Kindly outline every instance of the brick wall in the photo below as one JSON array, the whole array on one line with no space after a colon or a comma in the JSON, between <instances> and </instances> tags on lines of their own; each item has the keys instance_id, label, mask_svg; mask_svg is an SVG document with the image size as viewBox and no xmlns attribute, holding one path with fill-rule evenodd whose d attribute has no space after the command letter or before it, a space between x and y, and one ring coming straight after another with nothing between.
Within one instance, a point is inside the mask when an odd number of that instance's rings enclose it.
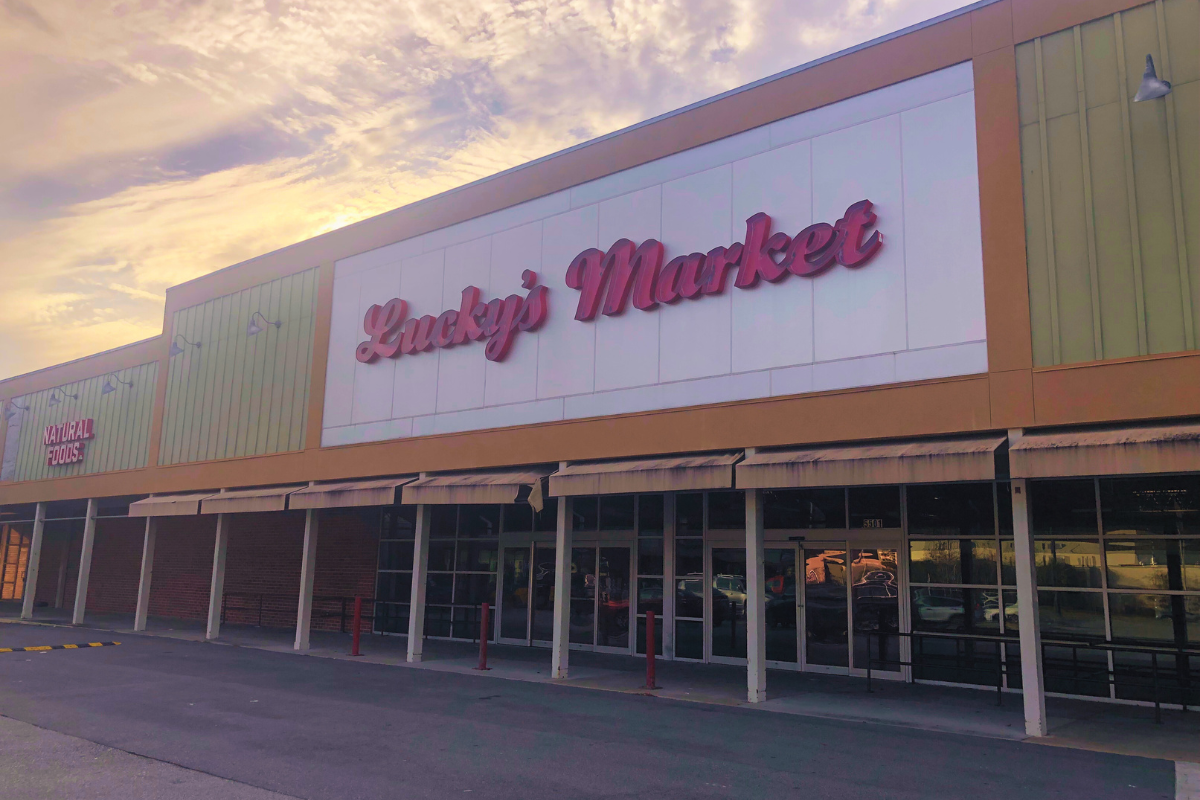
<instances>
[{"instance_id":1,"label":"brick wall","mask_svg":"<svg viewBox=\"0 0 1200 800\"><path fill-rule=\"evenodd\" d=\"M88 583L87 611L101 613L134 613L136 609L137 595L145 527L144 519L98 519L94 545L91 572Z\"/></svg>"},{"instance_id":2,"label":"brick wall","mask_svg":"<svg viewBox=\"0 0 1200 800\"><path fill-rule=\"evenodd\" d=\"M314 597L362 596L365 602L374 596L378 549L379 513L377 509L354 510L348 509L330 509L322 512L318 541L314 591ZM314 604L313 628L317 630L339 630L340 617L321 617L320 612L340 612L340 604L319 601ZM371 614L371 604L364 603L364 614ZM363 625L363 630L370 631L371 625L367 620ZM348 603L348 607L352 613L352 605Z\"/></svg>"},{"instance_id":3,"label":"brick wall","mask_svg":"<svg viewBox=\"0 0 1200 800\"><path fill-rule=\"evenodd\" d=\"M66 561L66 568L63 607L69 610L73 607L79 561L82 548L83 520L48 521L45 525L35 598L38 607L55 607L61 565Z\"/></svg>"},{"instance_id":4,"label":"brick wall","mask_svg":"<svg viewBox=\"0 0 1200 800\"><path fill-rule=\"evenodd\" d=\"M260 624L266 627L286 628L295 626L299 590L305 518L303 512L284 512L236 515L232 518L226 564L225 590L226 596L226 622L233 624Z\"/></svg>"},{"instance_id":5,"label":"brick wall","mask_svg":"<svg viewBox=\"0 0 1200 800\"><path fill-rule=\"evenodd\" d=\"M150 597L149 615L204 620L207 616L216 520L213 516L163 517L158 521Z\"/></svg>"}]
</instances>

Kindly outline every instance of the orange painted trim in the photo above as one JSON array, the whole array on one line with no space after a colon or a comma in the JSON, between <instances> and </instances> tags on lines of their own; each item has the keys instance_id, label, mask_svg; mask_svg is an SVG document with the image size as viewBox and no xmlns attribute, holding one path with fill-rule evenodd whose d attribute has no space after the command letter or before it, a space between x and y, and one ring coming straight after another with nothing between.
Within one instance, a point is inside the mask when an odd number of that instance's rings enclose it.
<instances>
[{"instance_id":1,"label":"orange painted trim","mask_svg":"<svg viewBox=\"0 0 1200 800\"><path fill-rule=\"evenodd\" d=\"M990 430L988 377L986 375L783 398L775 398L572 421L308 450L300 452L158 467L126 472L0 485L0 504L127 494L166 493L392 475L622 457L631 458L698 451L907 437Z\"/></svg>"},{"instance_id":2,"label":"orange painted trim","mask_svg":"<svg viewBox=\"0 0 1200 800\"><path fill-rule=\"evenodd\" d=\"M1192 352L1039 369L1032 372L1036 424L1044 426L1200 416L1200 353Z\"/></svg>"},{"instance_id":3,"label":"orange painted trim","mask_svg":"<svg viewBox=\"0 0 1200 800\"><path fill-rule=\"evenodd\" d=\"M335 274L333 262L324 262L319 268L313 339L313 353L310 365L310 382L308 402L308 413L304 449L319 449L323 427L323 415L332 314L334 278Z\"/></svg>"},{"instance_id":4,"label":"orange painted trim","mask_svg":"<svg viewBox=\"0 0 1200 800\"><path fill-rule=\"evenodd\" d=\"M988 358L989 370L996 371L1032 368L1032 354L1028 278L1025 243L1025 225L1014 47L1006 47L977 57L974 62L976 116Z\"/></svg>"},{"instance_id":5,"label":"orange painted trim","mask_svg":"<svg viewBox=\"0 0 1200 800\"><path fill-rule=\"evenodd\" d=\"M1144 0L1047 0L1012 0L1013 30L1015 42L1020 43L1059 31L1121 11L1147 4Z\"/></svg>"}]
</instances>

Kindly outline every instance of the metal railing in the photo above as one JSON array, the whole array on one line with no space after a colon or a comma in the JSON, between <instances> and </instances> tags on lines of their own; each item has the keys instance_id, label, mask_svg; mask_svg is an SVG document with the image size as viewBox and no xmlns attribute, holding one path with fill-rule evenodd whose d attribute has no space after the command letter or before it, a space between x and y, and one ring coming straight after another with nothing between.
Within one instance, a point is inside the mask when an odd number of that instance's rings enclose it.
<instances>
[{"instance_id":1,"label":"metal railing","mask_svg":"<svg viewBox=\"0 0 1200 800\"><path fill-rule=\"evenodd\" d=\"M268 593L225 592L222 598L221 621L225 624L229 612L240 613L245 612L256 616L255 627L262 627L264 615L291 618L294 623L300 595ZM313 596L312 619L339 618L339 632L346 633L353 614L354 596ZM363 597L363 605L374 610L374 598ZM375 615L364 612L361 619L373 621Z\"/></svg>"},{"instance_id":2,"label":"metal railing","mask_svg":"<svg viewBox=\"0 0 1200 800\"><path fill-rule=\"evenodd\" d=\"M1200 704L1200 676L1193 677L1191 658L1200 659L1200 650L1178 647L1114 644L1109 642L1042 640L1043 681L1053 678L1078 684L1104 685L1105 689L1143 690L1149 693L1155 709L1155 720L1160 723L1164 691L1177 692L1183 712ZM909 667L915 670L950 669L955 673L984 674L994 679L997 694L996 704L1001 706L1005 679L1009 674L1009 645L1019 646L1019 638L1009 636L920 632L886 632L868 631L867 692L873 692L872 673L877 666ZM909 640L912 644L909 660L884 658L871 652L883 654L885 640L890 637ZM927 641L954 642L954 654L942 652L927 653L925 647ZM1145 663L1118 662L1118 654L1140 655ZM994 654L975 652L974 644L995 644ZM1064 658L1046 654L1048 649L1070 649L1071 657ZM1081 653L1105 653L1103 660L1080 658ZM1171 686L1164 678L1174 678L1175 685ZM983 667L978 664L985 660L992 662ZM1174 661L1173 667L1165 664L1170 660Z\"/></svg>"}]
</instances>

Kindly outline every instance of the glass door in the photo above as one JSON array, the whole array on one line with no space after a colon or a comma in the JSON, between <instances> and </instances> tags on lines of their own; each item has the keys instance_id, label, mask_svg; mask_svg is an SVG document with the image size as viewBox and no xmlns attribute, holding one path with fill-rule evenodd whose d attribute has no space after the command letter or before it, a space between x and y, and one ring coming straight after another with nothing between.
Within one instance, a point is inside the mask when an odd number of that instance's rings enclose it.
<instances>
[{"instance_id":1,"label":"glass door","mask_svg":"<svg viewBox=\"0 0 1200 800\"><path fill-rule=\"evenodd\" d=\"M765 552L765 591L764 595L766 639L765 648L767 661L792 668L799 663L798 614L798 587L796 579L797 548L794 544L784 547L766 547Z\"/></svg>"},{"instance_id":2,"label":"glass door","mask_svg":"<svg viewBox=\"0 0 1200 800\"><path fill-rule=\"evenodd\" d=\"M550 643L552 639L555 571L555 546L551 543L534 543L525 545L503 548L501 593L499 614L500 618L500 639L507 643L517 644Z\"/></svg>"},{"instance_id":3,"label":"glass door","mask_svg":"<svg viewBox=\"0 0 1200 800\"><path fill-rule=\"evenodd\" d=\"M746 581L746 547L728 547L714 546L710 548L710 572L712 579L710 595L711 610L710 641L710 658L715 661L730 660L744 661L747 653L747 625L746 604L748 600Z\"/></svg>"},{"instance_id":4,"label":"glass door","mask_svg":"<svg viewBox=\"0 0 1200 800\"><path fill-rule=\"evenodd\" d=\"M855 671L866 672L869 657L896 663L900 658L900 626L898 547L850 549L851 595L851 615L853 635L852 667ZM897 664L873 663L872 670L897 672L901 669Z\"/></svg>"},{"instance_id":5,"label":"glass door","mask_svg":"<svg viewBox=\"0 0 1200 800\"><path fill-rule=\"evenodd\" d=\"M847 552L846 547L805 545L803 549L804 568L803 627L805 668L820 671L845 672L849 667L848 631L849 617L846 568Z\"/></svg>"},{"instance_id":6,"label":"glass door","mask_svg":"<svg viewBox=\"0 0 1200 800\"><path fill-rule=\"evenodd\" d=\"M871 658L894 662L900 660L900 610L901 581L899 537L871 535L859 540L851 539L845 542L806 543L802 550L804 562L803 621L803 668L815 671L864 674ZM871 670L899 672L899 667L894 664L874 663Z\"/></svg>"},{"instance_id":7,"label":"glass door","mask_svg":"<svg viewBox=\"0 0 1200 800\"><path fill-rule=\"evenodd\" d=\"M569 642L586 648L630 653L631 640L629 634L631 613L632 551L630 546L589 546L573 547L572 552Z\"/></svg>"}]
</instances>

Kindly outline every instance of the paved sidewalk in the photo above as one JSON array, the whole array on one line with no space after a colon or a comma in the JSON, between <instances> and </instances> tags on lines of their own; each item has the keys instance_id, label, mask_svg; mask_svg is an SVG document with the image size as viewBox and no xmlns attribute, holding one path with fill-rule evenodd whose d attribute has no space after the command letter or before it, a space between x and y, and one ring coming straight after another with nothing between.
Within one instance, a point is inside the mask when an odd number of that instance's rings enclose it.
<instances>
[{"instance_id":1,"label":"paved sidewalk","mask_svg":"<svg viewBox=\"0 0 1200 800\"><path fill-rule=\"evenodd\" d=\"M998 707L994 690L980 690L877 679L868 694L865 679L769 669L767 703L746 703L744 667L667 661L657 662L658 691L645 690L645 660L627 656L571 650L569 678L556 684L782 713L972 735L1122 754L1200 763L1200 713L1163 709L1163 725L1154 724L1153 708L1064 698L1047 698L1051 735L1040 739L1025 736L1020 693L1006 691ZM314 631L308 656L537 683L550 683L550 654L547 649L490 644L488 672L477 671L477 644L427 639L421 664L406 662L406 636L362 636L361 657L351 659L349 634ZM293 654L293 630L225 624L217 644ZM152 617L145 635L204 642L203 622ZM133 636L131 615L88 615L88 626ZM33 624L69 624L69 611L38 608Z\"/></svg>"}]
</instances>

